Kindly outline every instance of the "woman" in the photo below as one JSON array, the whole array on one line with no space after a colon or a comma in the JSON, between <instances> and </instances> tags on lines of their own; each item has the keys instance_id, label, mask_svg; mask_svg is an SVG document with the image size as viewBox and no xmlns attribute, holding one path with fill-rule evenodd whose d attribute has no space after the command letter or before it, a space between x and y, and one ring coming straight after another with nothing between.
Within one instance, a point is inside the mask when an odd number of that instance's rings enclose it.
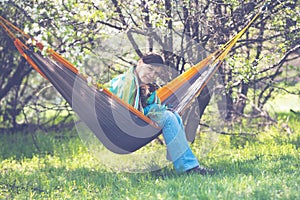
<instances>
[{"instance_id":1,"label":"woman","mask_svg":"<svg viewBox=\"0 0 300 200\"><path fill-rule=\"evenodd\" d=\"M167 147L168 157L172 162L177 172L186 172L188 173L193 172L201 174L211 174L212 171L199 166L199 162L191 150L186 139L183 124L180 116L175 112L170 111L165 105L161 105L159 98L157 96L155 91L150 91L146 99L144 95L141 99L141 94L150 89L145 86L153 83L161 72L164 64L163 58L159 54L149 53L143 56L138 62L136 66L124 73L111 80L108 86L110 91L115 94L123 100L143 112L148 117L159 125L162 129L162 133Z\"/></svg>"}]
</instances>

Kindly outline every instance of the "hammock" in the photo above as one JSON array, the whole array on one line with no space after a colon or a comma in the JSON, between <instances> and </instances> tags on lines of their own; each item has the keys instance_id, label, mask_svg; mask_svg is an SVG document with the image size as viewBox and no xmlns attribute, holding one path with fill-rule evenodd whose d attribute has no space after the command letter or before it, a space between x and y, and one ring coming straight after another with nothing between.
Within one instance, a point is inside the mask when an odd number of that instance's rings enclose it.
<instances>
[{"instance_id":1,"label":"hammock","mask_svg":"<svg viewBox=\"0 0 300 200\"><path fill-rule=\"evenodd\" d=\"M56 89L65 99L80 118L97 137L106 148L115 153L120 154L127 154L136 151L154 139L161 133L161 129L152 121L132 106L124 102L105 88L99 88L89 85L86 80L73 65L52 49L47 50L49 56L45 57L40 53L44 46L40 43L32 44L25 44L29 39L33 40L31 37L2 17L0 15L0 24L12 39L17 49L27 61L31 64L34 69L51 82ZM171 104L175 110L182 114L183 112L200 93L207 83L218 69L227 54L237 41L250 26L260 14L261 9L244 28L221 48L158 90L157 93L163 104ZM34 50L34 47L38 47L40 51ZM22 35L17 38L17 34Z\"/></svg>"}]
</instances>

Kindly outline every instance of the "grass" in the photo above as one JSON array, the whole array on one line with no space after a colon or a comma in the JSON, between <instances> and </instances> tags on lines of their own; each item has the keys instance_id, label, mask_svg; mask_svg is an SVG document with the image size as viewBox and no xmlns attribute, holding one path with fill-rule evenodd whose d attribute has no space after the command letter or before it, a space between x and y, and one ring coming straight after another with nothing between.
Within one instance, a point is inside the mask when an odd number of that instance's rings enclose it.
<instances>
[{"instance_id":1,"label":"grass","mask_svg":"<svg viewBox=\"0 0 300 200\"><path fill-rule=\"evenodd\" d=\"M300 129L299 116L283 113L278 116L282 119L289 118L288 124L293 131L292 135L282 131L280 124L270 128L257 136L248 140L241 145L237 145L237 136L219 136L218 141L205 156L201 156L200 146L203 139L198 138L192 148L199 158L200 162L216 171L216 175L208 176L178 174L173 170L171 165L159 171L140 173L115 172L106 167L93 156L89 152L75 132L69 131L47 134L43 133L27 134L21 133L12 135L6 134L0 134L0 199L300 199Z\"/></svg>"}]
</instances>

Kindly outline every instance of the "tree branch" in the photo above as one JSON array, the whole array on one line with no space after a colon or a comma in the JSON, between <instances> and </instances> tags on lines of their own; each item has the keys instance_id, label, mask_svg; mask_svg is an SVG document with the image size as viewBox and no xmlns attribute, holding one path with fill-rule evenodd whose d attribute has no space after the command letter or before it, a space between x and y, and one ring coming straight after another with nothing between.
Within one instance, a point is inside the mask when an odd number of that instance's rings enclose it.
<instances>
[{"instance_id":1,"label":"tree branch","mask_svg":"<svg viewBox=\"0 0 300 200\"><path fill-rule=\"evenodd\" d=\"M243 137L250 136L256 136L259 134L257 133L247 133L243 132L237 133L232 133L221 131L218 130L208 125L203 123L199 123L200 126L203 126L210 129L212 131L216 133L224 135L237 136L245 136Z\"/></svg>"}]
</instances>

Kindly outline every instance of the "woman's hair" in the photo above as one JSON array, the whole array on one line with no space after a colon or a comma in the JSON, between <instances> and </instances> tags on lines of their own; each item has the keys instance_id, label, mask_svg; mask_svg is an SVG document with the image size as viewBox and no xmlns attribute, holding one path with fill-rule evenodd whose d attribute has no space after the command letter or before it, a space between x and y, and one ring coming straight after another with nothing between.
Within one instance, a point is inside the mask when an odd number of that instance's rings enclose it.
<instances>
[{"instance_id":1,"label":"woman's hair","mask_svg":"<svg viewBox=\"0 0 300 200\"><path fill-rule=\"evenodd\" d=\"M149 64L156 66L159 66L164 65L164 59L158 54L151 52L149 53L147 53L143 55L141 59L144 62L142 63Z\"/></svg>"}]
</instances>

